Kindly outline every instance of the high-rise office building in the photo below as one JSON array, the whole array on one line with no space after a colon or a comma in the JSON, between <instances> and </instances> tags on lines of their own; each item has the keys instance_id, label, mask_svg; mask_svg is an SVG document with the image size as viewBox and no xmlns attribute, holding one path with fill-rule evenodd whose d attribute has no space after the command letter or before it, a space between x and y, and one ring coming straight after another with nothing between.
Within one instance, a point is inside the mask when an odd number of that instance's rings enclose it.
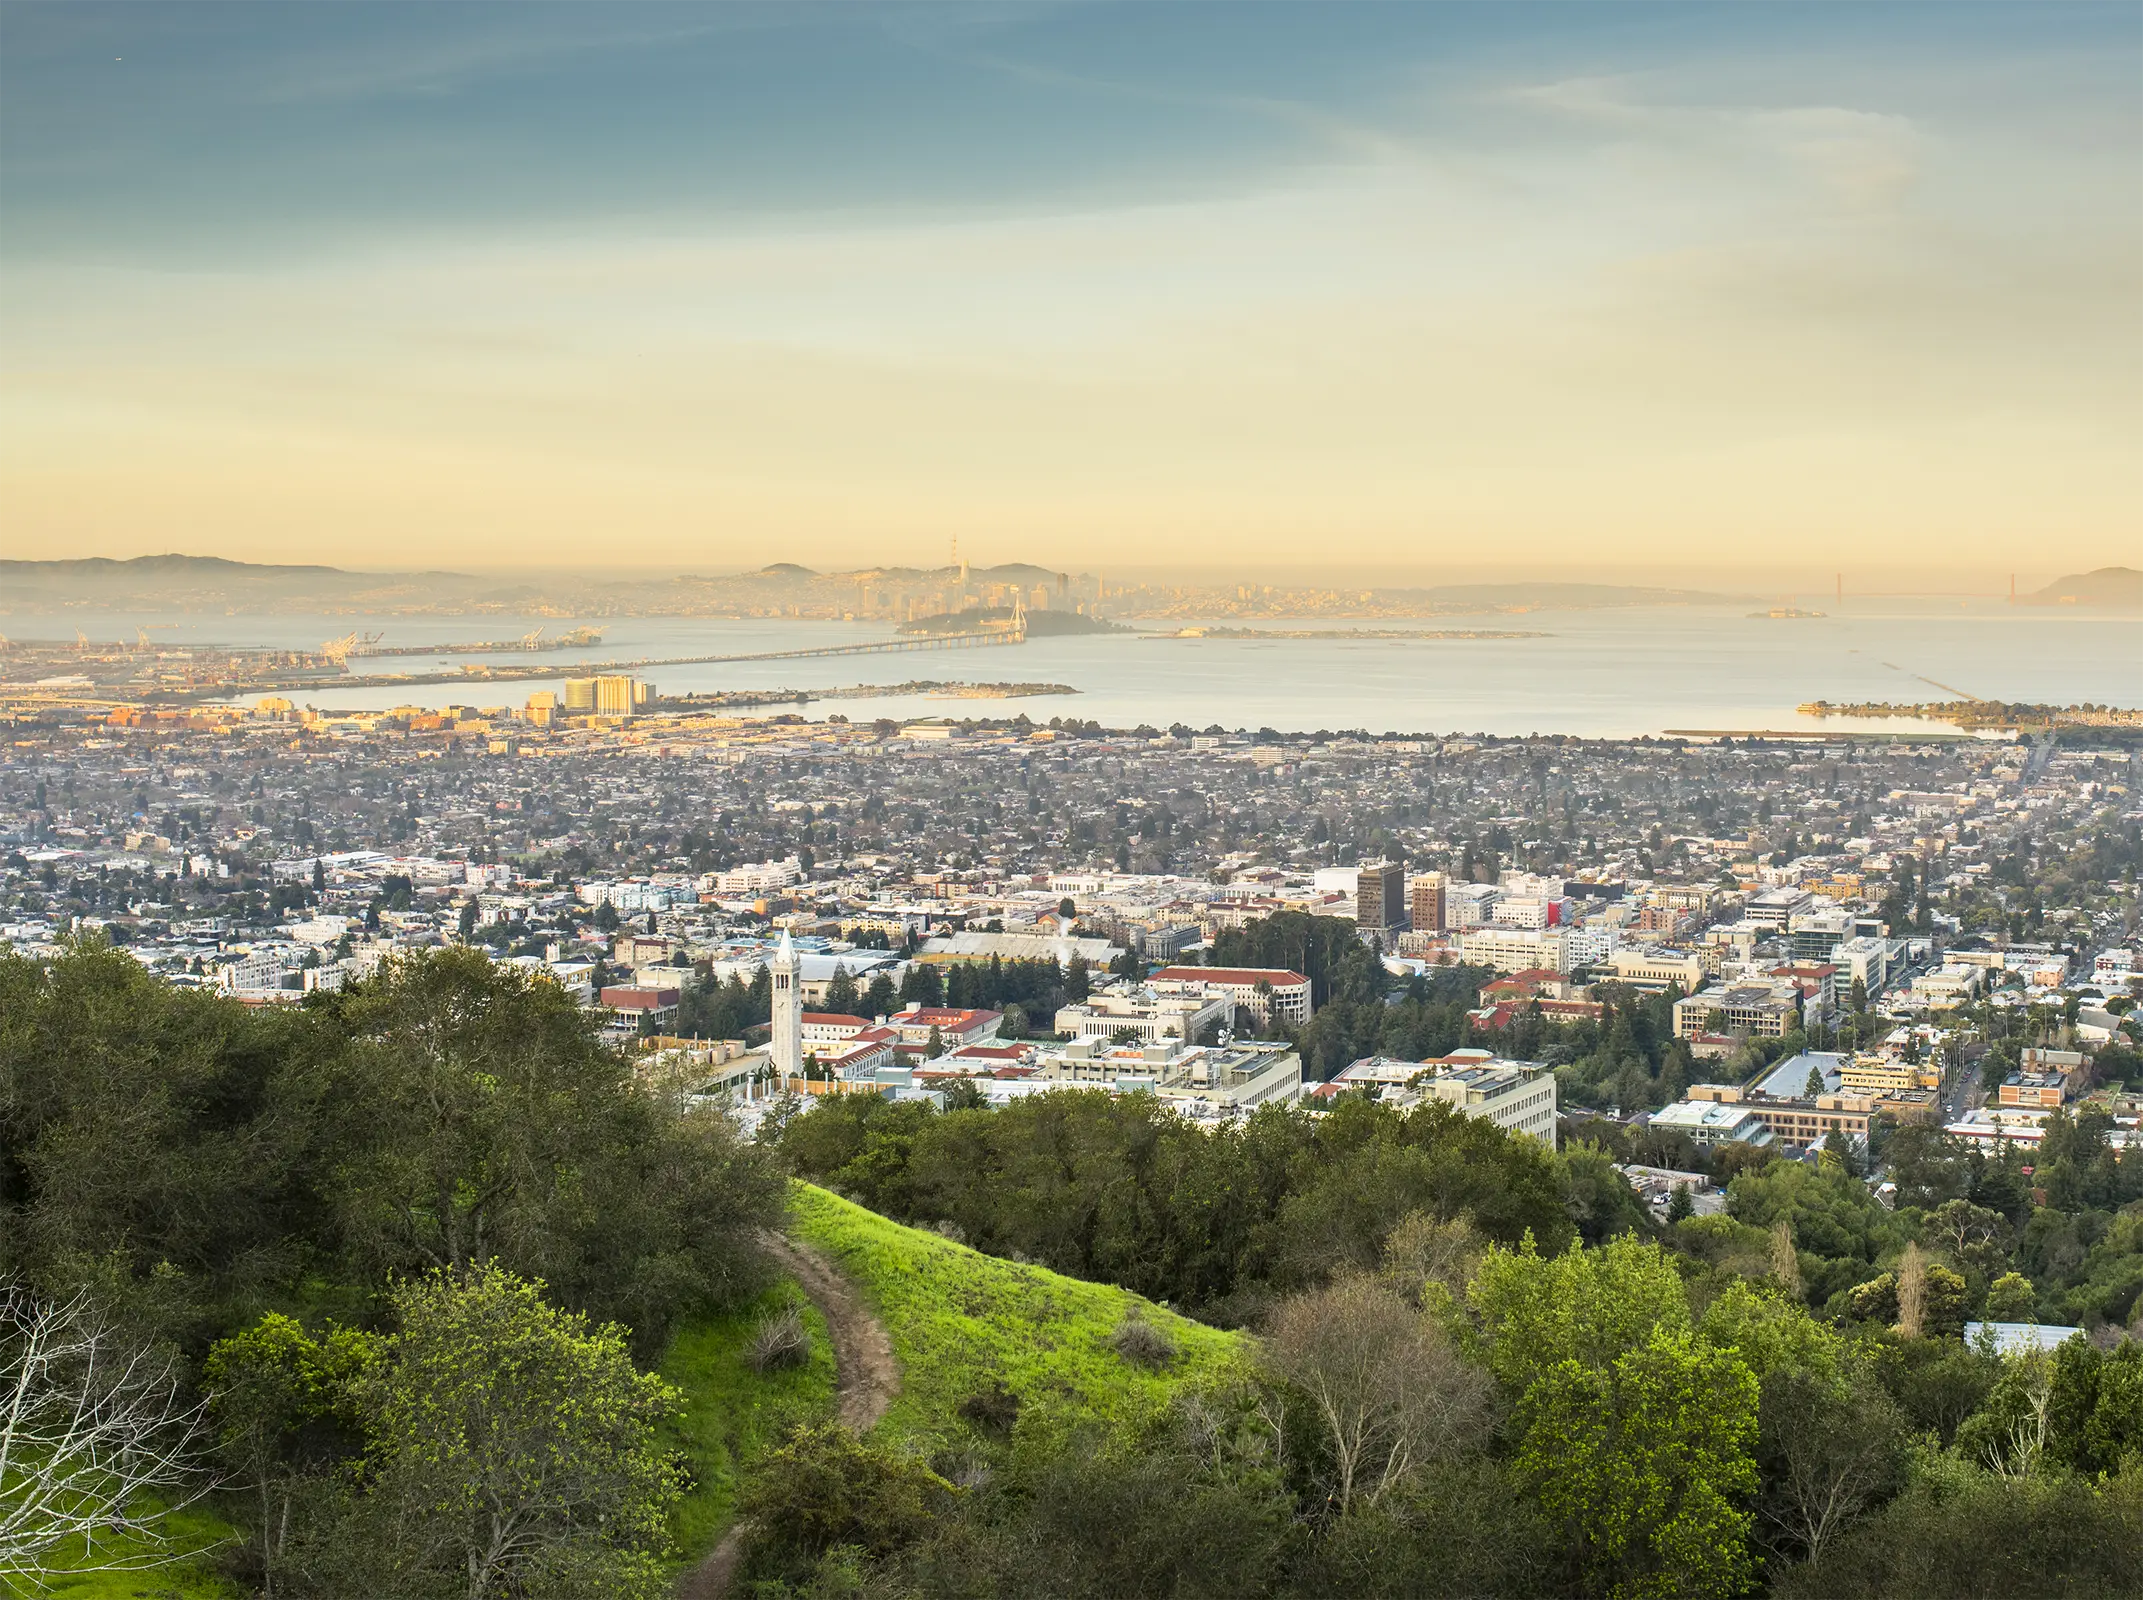
<instances>
[{"instance_id":1,"label":"high-rise office building","mask_svg":"<svg viewBox=\"0 0 2143 1600\"><path fill-rule=\"evenodd\" d=\"M634 679L625 675L600 675L593 680L595 700L594 709L597 715L623 717L632 715L636 709Z\"/></svg>"},{"instance_id":2,"label":"high-rise office building","mask_svg":"<svg viewBox=\"0 0 2143 1600\"><path fill-rule=\"evenodd\" d=\"M1360 865L1357 877L1356 907L1358 927L1382 931L1403 925L1407 917L1404 867L1397 862L1379 861Z\"/></svg>"},{"instance_id":3,"label":"high-rise office building","mask_svg":"<svg viewBox=\"0 0 2143 1600\"><path fill-rule=\"evenodd\" d=\"M1414 876L1409 884L1410 906L1410 925L1413 931L1443 931L1446 925L1445 901L1446 879L1442 872L1424 872Z\"/></svg>"},{"instance_id":4,"label":"high-rise office building","mask_svg":"<svg viewBox=\"0 0 2143 1600\"><path fill-rule=\"evenodd\" d=\"M569 678L565 680L563 708L566 714L592 714L596 708L596 692L597 678Z\"/></svg>"}]
</instances>

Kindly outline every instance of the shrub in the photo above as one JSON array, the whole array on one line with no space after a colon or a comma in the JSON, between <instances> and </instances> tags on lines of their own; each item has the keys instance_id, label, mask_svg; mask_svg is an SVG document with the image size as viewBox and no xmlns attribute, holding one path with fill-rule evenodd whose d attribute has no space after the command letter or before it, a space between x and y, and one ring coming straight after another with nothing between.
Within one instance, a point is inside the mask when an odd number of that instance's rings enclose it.
<instances>
[{"instance_id":1,"label":"shrub","mask_svg":"<svg viewBox=\"0 0 2143 1600\"><path fill-rule=\"evenodd\" d=\"M1020 1410L1020 1400L999 1380L963 1400L958 1407L959 1415L983 1433L1000 1437L1009 1435L1016 1423Z\"/></svg>"},{"instance_id":2,"label":"shrub","mask_svg":"<svg viewBox=\"0 0 2143 1600\"><path fill-rule=\"evenodd\" d=\"M809 1356L811 1344L810 1336L798 1308L791 1304L760 1319L751 1344L750 1359L755 1370L764 1373L802 1364Z\"/></svg>"},{"instance_id":3,"label":"shrub","mask_svg":"<svg viewBox=\"0 0 2143 1600\"><path fill-rule=\"evenodd\" d=\"M1124 1360L1134 1365L1156 1370L1167 1367L1178 1355L1175 1342L1166 1331L1146 1321L1141 1313L1135 1308L1126 1314L1111 1336L1111 1345Z\"/></svg>"},{"instance_id":4,"label":"shrub","mask_svg":"<svg viewBox=\"0 0 2143 1600\"><path fill-rule=\"evenodd\" d=\"M859 1440L838 1423L799 1427L767 1461L740 1504L743 1512L765 1531L765 1549L812 1556L838 1545L855 1545L880 1557L924 1535L932 1524L934 1513L948 1503L952 1487L922 1464L877 1445Z\"/></svg>"}]
</instances>

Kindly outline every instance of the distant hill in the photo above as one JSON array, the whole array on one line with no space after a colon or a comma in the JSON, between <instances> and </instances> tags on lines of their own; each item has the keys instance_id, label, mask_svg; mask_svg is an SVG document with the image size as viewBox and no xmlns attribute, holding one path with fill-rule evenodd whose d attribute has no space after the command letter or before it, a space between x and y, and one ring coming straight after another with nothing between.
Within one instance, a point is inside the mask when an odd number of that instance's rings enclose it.
<instances>
[{"instance_id":1,"label":"distant hill","mask_svg":"<svg viewBox=\"0 0 2143 1600\"><path fill-rule=\"evenodd\" d=\"M2067 575L2030 595L2019 597L2019 603L2034 605L2074 605L2104 609L2143 610L2143 571L2123 566L2108 566L2084 573Z\"/></svg>"},{"instance_id":2,"label":"distant hill","mask_svg":"<svg viewBox=\"0 0 2143 1600\"><path fill-rule=\"evenodd\" d=\"M0 560L0 610L34 612L88 605L120 610L177 611L217 609L268 610L418 606L446 595L465 601L492 587L491 581L452 572L360 573L323 565L256 564L205 556L167 554L120 560L98 557L56 560Z\"/></svg>"}]
</instances>

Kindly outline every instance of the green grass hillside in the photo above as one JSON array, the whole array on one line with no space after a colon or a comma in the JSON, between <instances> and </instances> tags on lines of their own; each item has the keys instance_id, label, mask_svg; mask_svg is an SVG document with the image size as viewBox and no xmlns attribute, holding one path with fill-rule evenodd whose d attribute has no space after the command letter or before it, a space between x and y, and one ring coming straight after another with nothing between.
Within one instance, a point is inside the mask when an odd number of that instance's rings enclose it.
<instances>
[{"instance_id":1,"label":"green grass hillside","mask_svg":"<svg viewBox=\"0 0 2143 1600\"><path fill-rule=\"evenodd\" d=\"M835 1360L824 1320L793 1281L785 1280L736 1313L690 1323L674 1335L659 1372L685 1396L685 1412L670 1429L669 1442L685 1455L693 1482L670 1522L676 1549L698 1553L710 1548L731 1519L741 1473L762 1453L779 1443L792 1425L830 1415L835 1405ZM811 1355L803 1364L766 1373L756 1371L751 1360L752 1340L763 1318L791 1304L799 1307L812 1339Z\"/></svg>"},{"instance_id":2,"label":"green grass hillside","mask_svg":"<svg viewBox=\"0 0 2143 1600\"><path fill-rule=\"evenodd\" d=\"M822 1250L852 1280L885 1326L901 1371L901 1393L875 1433L922 1450L972 1437L961 1403L999 1385L1018 1398L1023 1412L1129 1422L1165 1403L1177 1387L1223 1378L1246 1357L1247 1340L1172 1314L1121 1290L990 1257L928 1232L897 1224L815 1186L791 1185L791 1229L797 1238ZM675 1336L660 1370L686 1394L687 1410L670 1435L690 1464L694 1484L671 1524L677 1549L692 1555L709 1550L732 1518L738 1491L758 1460L798 1422L829 1417L835 1411L834 1358L825 1323L794 1282L785 1280L739 1312L690 1324ZM814 1343L808 1363L762 1375L750 1363L751 1341L762 1317L785 1304L801 1304ZM1127 1315L1134 1312L1168 1337L1175 1358L1156 1370L1124 1359L1110 1342Z\"/></svg>"},{"instance_id":3,"label":"green grass hillside","mask_svg":"<svg viewBox=\"0 0 2143 1600\"><path fill-rule=\"evenodd\" d=\"M1159 1308L1126 1291L987 1256L934 1234L900 1225L817 1187L796 1183L790 1193L794 1236L823 1250L859 1286L886 1326L902 1375L902 1391L878 1431L921 1444L956 1438L969 1429L958 1413L962 1401L1001 1382L1025 1407L1059 1410L1109 1422L1128 1421L1164 1403L1177 1388L1226 1377L1248 1354L1245 1336L1208 1327ZM1167 1336L1177 1353L1158 1371L1126 1361L1110 1343L1117 1328L1133 1311Z\"/></svg>"},{"instance_id":4,"label":"green grass hillside","mask_svg":"<svg viewBox=\"0 0 2143 1600\"><path fill-rule=\"evenodd\" d=\"M167 1528L173 1551L194 1552L168 1564L131 1571L69 1571L80 1557L65 1551L41 1577L44 1587L34 1592L65 1600L237 1600L242 1591L217 1573L216 1553L238 1537L235 1530L205 1509L194 1507L173 1514ZM102 1554L124 1556L132 1546L147 1555L151 1548L144 1542L123 1538L107 1542Z\"/></svg>"}]
</instances>

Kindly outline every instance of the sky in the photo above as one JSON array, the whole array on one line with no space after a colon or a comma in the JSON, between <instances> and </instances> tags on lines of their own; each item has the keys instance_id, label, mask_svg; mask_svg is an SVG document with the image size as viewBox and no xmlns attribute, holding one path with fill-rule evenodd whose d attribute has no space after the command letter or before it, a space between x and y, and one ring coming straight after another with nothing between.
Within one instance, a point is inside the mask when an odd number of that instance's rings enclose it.
<instances>
[{"instance_id":1,"label":"sky","mask_svg":"<svg viewBox=\"0 0 2143 1600\"><path fill-rule=\"evenodd\" d=\"M187 552L346 565L730 570L785 559L823 568L968 557L1091 568L1445 576L1816 571L1945 582L2143 562L2143 6L907 5L35 5L0 7L0 550L14 557Z\"/></svg>"}]
</instances>

